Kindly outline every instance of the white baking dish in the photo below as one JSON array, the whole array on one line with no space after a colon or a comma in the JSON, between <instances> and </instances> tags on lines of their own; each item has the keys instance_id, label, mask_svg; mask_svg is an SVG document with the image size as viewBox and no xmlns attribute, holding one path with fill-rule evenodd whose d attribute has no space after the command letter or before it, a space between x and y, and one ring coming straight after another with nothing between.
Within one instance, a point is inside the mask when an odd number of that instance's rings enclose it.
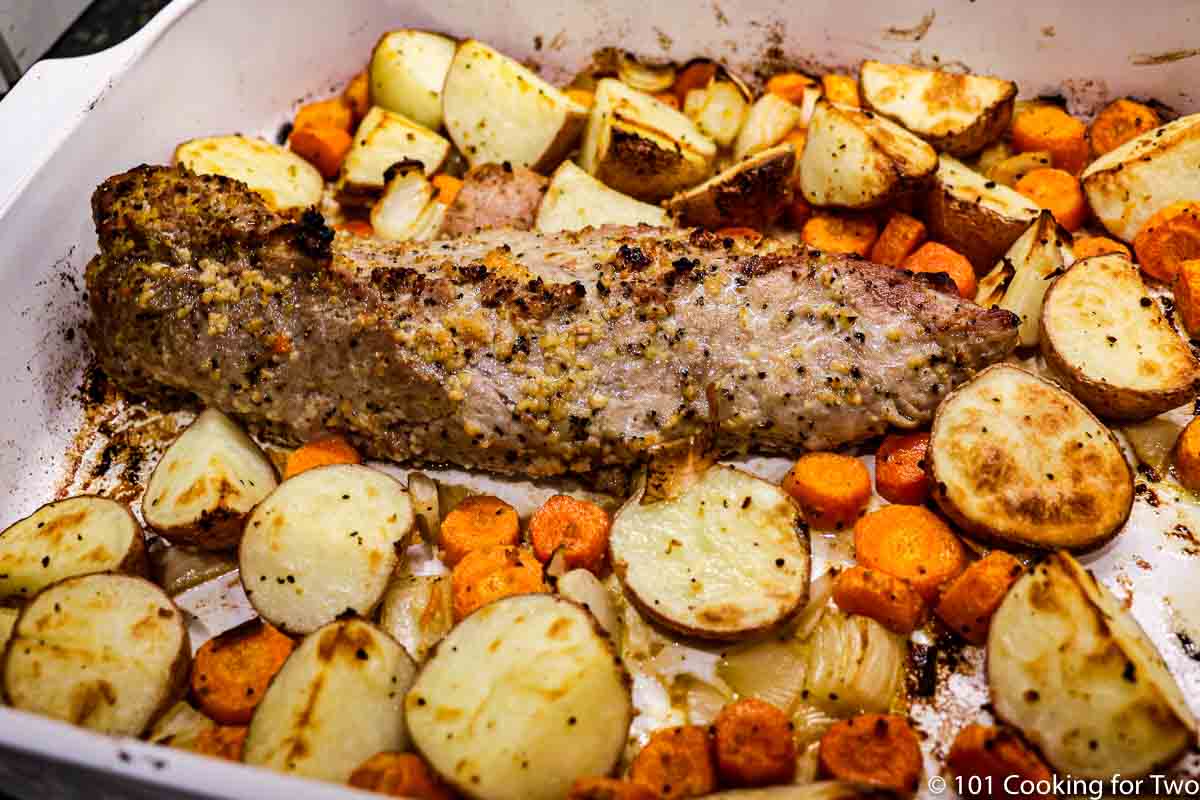
<instances>
[{"instance_id":1,"label":"white baking dish","mask_svg":"<svg viewBox=\"0 0 1200 800\"><path fill-rule=\"evenodd\" d=\"M137 163L167 161L175 144L191 136L234 131L270 134L300 98L329 91L360 69L377 35L391 27L416 26L483 38L501 50L537 62L553 80L581 67L598 46L618 44L639 52L681 57L704 52L743 66L758 63L763 53L815 67L853 65L865 57L959 65L1016 79L1026 95L1062 91L1078 111L1119 93L1155 97L1185 112L1200 109L1195 90L1200 58L1157 58L1200 42L1200 8L1194 0L1157 0L1136 5L1116 0L1069 0L1048 8L1033 4L916 0L873 0L849 4L835 0L719 0L701 3L589 0L564 5L517 0L343 0L177 0L132 40L95 56L36 65L0 106L0 296L6 327L0 361L4 399L0 412L0 522L23 516L59 491L75 457L68 446L82 421L77 389L87 354L83 338L82 268L96 247L87 201L98 182ZM354 796L340 787L310 783L130 741L114 739L0 708L0 789L22 798L151 797L171 796L249 798ZM1164 533L1178 523L1200 520L1192 505L1167 500L1157 510L1141 503L1126 534L1086 560L1131 606L1178 676L1194 712L1200 713L1200 664L1186 658L1174 633L1181 620L1200 630L1200 603L1195 558ZM987 698L965 678L954 689L960 707L919 709L918 718L930 730L954 726ZM1196 773L1194 756L1184 771Z\"/></svg>"}]
</instances>

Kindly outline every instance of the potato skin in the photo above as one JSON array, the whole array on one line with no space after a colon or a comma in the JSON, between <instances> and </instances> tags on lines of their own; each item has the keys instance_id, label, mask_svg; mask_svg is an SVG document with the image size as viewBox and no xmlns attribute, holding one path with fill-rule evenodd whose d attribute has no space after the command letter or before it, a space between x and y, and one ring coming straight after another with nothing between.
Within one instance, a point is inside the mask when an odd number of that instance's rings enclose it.
<instances>
[{"instance_id":1,"label":"potato skin","mask_svg":"<svg viewBox=\"0 0 1200 800\"><path fill-rule=\"evenodd\" d=\"M669 196L675 192L698 183L708 177L708 163L690 160L677 149L669 150L621 124L613 123L609 145L598 166L595 177L612 188L642 200L658 200Z\"/></svg>"},{"instance_id":2,"label":"potato skin","mask_svg":"<svg viewBox=\"0 0 1200 800\"><path fill-rule=\"evenodd\" d=\"M927 222L932 239L943 242L968 258L975 267L977 272L991 268L1028 227L1029 222L1009 220L990 210L956 197L938 185L927 197Z\"/></svg>"},{"instance_id":3,"label":"potato skin","mask_svg":"<svg viewBox=\"0 0 1200 800\"><path fill-rule=\"evenodd\" d=\"M725 227L751 227L760 230L774 221L782 211L790 196L788 185L796 160L796 154L791 145L783 145L763 152L727 170L699 187L677 194L665 203L667 210L678 213L682 224L713 229Z\"/></svg>"}]
</instances>

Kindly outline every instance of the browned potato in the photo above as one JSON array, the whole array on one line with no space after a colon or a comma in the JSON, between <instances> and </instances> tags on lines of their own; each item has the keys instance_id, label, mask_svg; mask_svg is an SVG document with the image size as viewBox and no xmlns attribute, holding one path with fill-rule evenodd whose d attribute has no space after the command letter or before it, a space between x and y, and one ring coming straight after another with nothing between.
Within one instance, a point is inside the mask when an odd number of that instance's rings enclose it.
<instances>
[{"instance_id":1,"label":"browned potato","mask_svg":"<svg viewBox=\"0 0 1200 800\"><path fill-rule=\"evenodd\" d=\"M1022 195L975 172L950 156L943 154L940 158L934 186L926 198L928 227L931 239L942 242L966 256L976 268L977 272L991 269L1017 239L1039 215L1041 209Z\"/></svg>"},{"instance_id":2,"label":"browned potato","mask_svg":"<svg viewBox=\"0 0 1200 800\"><path fill-rule=\"evenodd\" d=\"M682 224L712 229L741 226L761 229L772 223L782 210L790 195L789 184L796 158L792 144L783 144L757 153L735 164L702 184L677 194L665 203L667 210L678 215Z\"/></svg>"}]
</instances>

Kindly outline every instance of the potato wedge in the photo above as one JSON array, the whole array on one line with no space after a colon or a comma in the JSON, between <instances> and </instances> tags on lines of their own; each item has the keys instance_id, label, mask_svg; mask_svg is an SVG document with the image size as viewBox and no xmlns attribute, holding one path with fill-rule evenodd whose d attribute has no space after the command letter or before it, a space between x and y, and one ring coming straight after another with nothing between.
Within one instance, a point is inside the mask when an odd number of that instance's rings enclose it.
<instances>
[{"instance_id":1,"label":"potato wedge","mask_svg":"<svg viewBox=\"0 0 1200 800\"><path fill-rule=\"evenodd\" d=\"M803 606L808 594L809 546L798 507L779 487L728 466L713 466L676 498L643 504L638 494L616 514L610 536L610 552L613 568L631 599L651 618L682 633L713 639L738 639L776 627Z\"/></svg>"},{"instance_id":2,"label":"potato wedge","mask_svg":"<svg viewBox=\"0 0 1200 800\"><path fill-rule=\"evenodd\" d=\"M245 517L254 506L274 490L278 483L274 465L253 440L225 415L216 409L205 409L167 448L148 481L142 502L142 512L147 524L157 533L170 542L212 550L220 550L237 546Z\"/></svg>"},{"instance_id":3,"label":"potato wedge","mask_svg":"<svg viewBox=\"0 0 1200 800\"><path fill-rule=\"evenodd\" d=\"M91 495L83 495L46 504L29 516L11 525L0 534L0 598L25 600L50 585L65 578L107 571L144 575L147 571L146 550L142 528L127 506L116 501Z\"/></svg>"},{"instance_id":4,"label":"potato wedge","mask_svg":"<svg viewBox=\"0 0 1200 800\"><path fill-rule=\"evenodd\" d=\"M586 122L588 110L517 62L477 40L468 40L460 45L446 77L442 95L444 122L450 138L472 167L486 163L508 163L527 167L545 173L555 168L569 154Z\"/></svg>"},{"instance_id":5,"label":"potato wedge","mask_svg":"<svg viewBox=\"0 0 1200 800\"><path fill-rule=\"evenodd\" d=\"M941 404L934 418L927 458L934 486L933 496L943 512L967 533L999 542L1039 548L1084 550L1096 547L1117 533L1130 515L1133 497L1133 474L1114 435L1077 400L1051 382L1011 365L998 363L949 395Z\"/></svg>"},{"instance_id":6,"label":"potato wedge","mask_svg":"<svg viewBox=\"0 0 1200 800\"><path fill-rule=\"evenodd\" d=\"M876 208L918 190L931 180L938 167L938 157L932 147L900 126L876 114L820 101L810 122L800 166L800 187L806 201L815 206L854 209Z\"/></svg>"},{"instance_id":7,"label":"potato wedge","mask_svg":"<svg viewBox=\"0 0 1200 800\"><path fill-rule=\"evenodd\" d=\"M931 239L942 242L966 256L978 271L991 269L1017 239L1041 213L1041 209L1024 196L977 173L950 156L943 154L940 158L934 184L926 199L927 212L926 221Z\"/></svg>"},{"instance_id":8,"label":"potato wedge","mask_svg":"<svg viewBox=\"0 0 1200 800\"><path fill-rule=\"evenodd\" d=\"M603 79L598 82L579 157L580 166L606 185L638 199L657 200L701 182L710 175L717 150L715 143L701 133L687 116L651 96L632 89L615 79Z\"/></svg>"},{"instance_id":9,"label":"potato wedge","mask_svg":"<svg viewBox=\"0 0 1200 800\"><path fill-rule=\"evenodd\" d=\"M790 182L796 159L792 144L784 144L761 151L733 165L700 185L677 194L664 203L667 209L678 216L682 224L713 229L736 226L752 227L761 230L773 223L791 198Z\"/></svg>"},{"instance_id":10,"label":"potato wedge","mask_svg":"<svg viewBox=\"0 0 1200 800\"><path fill-rule=\"evenodd\" d=\"M416 662L423 663L431 650L453 626L450 579L448 575L426 576L408 575L395 580L388 588L381 603L380 627L399 642Z\"/></svg>"},{"instance_id":11,"label":"potato wedge","mask_svg":"<svg viewBox=\"0 0 1200 800\"><path fill-rule=\"evenodd\" d=\"M1032 347L1039 342L1043 300L1050 283L1070 264L1070 252L1071 234L1057 224L1051 212L1043 210L1036 221L1015 241L1004 256L980 282L974 302L985 307L996 306L1013 312L1020 320L1019 334L1021 346Z\"/></svg>"},{"instance_id":12,"label":"potato wedge","mask_svg":"<svg viewBox=\"0 0 1200 800\"><path fill-rule=\"evenodd\" d=\"M263 197L276 211L320 206L324 188L324 180L319 171L305 160L291 151L261 139L237 135L197 138L180 144L174 152L174 163L184 166L198 174L217 174L244 182L249 188Z\"/></svg>"},{"instance_id":13,"label":"potato wedge","mask_svg":"<svg viewBox=\"0 0 1200 800\"><path fill-rule=\"evenodd\" d=\"M1200 114L1192 114L1175 120L1129 141L1092 162L1081 175L1082 185L1093 212L1108 231L1118 238L1131 242L1138 231L1154 214L1172 203L1200 199L1200 170L1195 169L1200 160Z\"/></svg>"},{"instance_id":14,"label":"potato wedge","mask_svg":"<svg viewBox=\"0 0 1200 800\"><path fill-rule=\"evenodd\" d=\"M1183 695L1151 641L1121 603L1071 556L1059 551L1015 582L992 620L987 649L987 671L995 714L1020 730L1058 772L1080 778L1138 777L1170 763L1195 741L1196 726Z\"/></svg>"},{"instance_id":15,"label":"potato wedge","mask_svg":"<svg viewBox=\"0 0 1200 800\"><path fill-rule=\"evenodd\" d=\"M610 642L583 607L549 594L511 596L486 606L467 617L446 636L420 672L405 701L406 719L413 743L434 770L465 796L482 800L556 800L565 796L576 777L608 774L616 764L624 746L632 715L630 688Z\"/></svg>"},{"instance_id":16,"label":"potato wedge","mask_svg":"<svg viewBox=\"0 0 1200 800\"><path fill-rule=\"evenodd\" d=\"M42 590L21 612L5 652L3 667L3 691L12 707L63 720L97 731L116 735L139 736L182 695L185 688L190 647L182 614L160 588L141 577L104 573L69 578Z\"/></svg>"},{"instance_id":17,"label":"potato wedge","mask_svg":"<svg viewBox=\"0 0 1200 800\"><path fill-rule=\"evenodd\" d=\"M1017 89L1016 83L988 76L955 74L938 70L899 64L887 64L869 60L863 63L860 73L860 95L864 105L898 123L927 141L936 149L961 158L976 154L1003 134L1011 120Z\"/></svg>"},{"instance_id":18,"label":"potato wedge","mask_svg":"<svg viewBox=\"0 0 1200 800\"><path fill-rule=\"evenodd\" d=\"M450 142L441 136L397 113L375 106L367 114L359 125L351 148L344 161L336 188L339 201L346 205L357 206L370 205L385 189L388 169L396 164L410 161L420 163L427 177L438 171L450 153Z\"/></svg>"},{"instance_id":19,"label":"potato wedge","mask_svg":"<svg viewBox=\"0 0 1200 800\"><path fill-rule=\"evenodd\" d=\"M347 612L368 616L381 599L398 559L397 550L406 542L414 520L411 502L402 484L384 473L361 465L336 465L310 469L284 482L254 509L247 521L239 552L240 577L252 605L263 618L290 634L309 634Z\"/></svg>"},{"instance_id":20,"label":"potato wedge","mask_svg":"<svg viewBox=\"0 0 1200 800\"><path fill-rule=\"evenodd\" d=\"M573 230L610 224L621 225L636 225L643 224L659 227L669 227L673 224L667 213L660 207L643 202L608 187L572 162L565 160L553 174L550 185L538 209L535 229L542 232Z\"/></svg>"},{"instance_id":21,"label":"potato wedge","mask_svg":"<svg viewBox=\"0 0 1200 800\"><path fill-rule=\"evenodd\" d=\"M734 160L741 160L757 152L778 145L790 131L804 123L804 110L799 106L793 104L775 94L765 93L750 108L735 140L733 150ZM810 95L819 95L819 91L806 92L806 97Z\"/></svg>"},{"instance_id":22,"label":"potato wedge","mask_svg":"<svg viewBox=\"0 0 1200 800\"><path fill-rule=\"evenodd\" d=\"M415 664L399 644L373 624L354 618L333 622L308 635L293 652L268 687L251 720L243 751L243 762L291 774L344 783L358 766L378 752L407 750L409 741L403 714L403 699L416 673Z\"/></svg>"},{"instance_id":23,"label":"potato wedge","mask_svg":"<svg viewBox=\"0 0 1200 800\"><path fill-rule=\"evenodd\" d=\"M420 30L403 29L385 33L374 48L369 65L370 104L402 115L422 126L435 131L442 126L442 89L458 44L448 36Z\"/></svg>"},{"instance_id":24,"label":"potato wedge","mask_svg":"<svg viewBox=\"0 0 1200 800\"><path fill-rule=\"evenodd\" d=\"M1137 421L1147 419L1188 402L1200 394L1200 363L1164 316L1159 304L1150 297L1137 267L1121 255L1112 254L1083 259L1055 280L1047 293L1041 321L1042 355L1064 385L1097 415L1109 419Z\"/></svg>"}]
</instances>

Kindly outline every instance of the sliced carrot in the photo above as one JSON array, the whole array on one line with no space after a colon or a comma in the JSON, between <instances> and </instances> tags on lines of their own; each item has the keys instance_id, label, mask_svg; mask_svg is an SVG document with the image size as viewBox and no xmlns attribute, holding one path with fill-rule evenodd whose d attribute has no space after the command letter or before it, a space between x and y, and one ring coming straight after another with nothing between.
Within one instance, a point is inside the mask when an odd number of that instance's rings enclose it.
<instances>
[{"instance_id":1,"label":"sliced carrot","mask_svg":"<svg viewBox=\"0 0 1200 800\"><path fill-rule=\"evenodd\" d=\"M1133 256L1129 248L1120 242L1104 236L1082 236L1075 239L1072 246L1072 251L1076 260L1107 254L1118 254L1132 260Z\"/></svg>"},{"instance_id":2,"label":"sliced carrot","mask_svg":"<svg viewBox=\"0 0 1200 800\"><path fill-rule=\"evenodd\" d=\"M313 440L289 454L283 477L289 478L313 468L338 464L358 464L363 460L357 450L344 438L338 435L324 435Z\"/></svg>"},{"instance_id":3,"label":"sliced carrot","mask_svg":"<svg viewBox=\"0 0 1200 800\"><path fill-rule=\"evenodd\" d=\"M673 91L665 91L654 95L653 95L656 99L671 107L677 111L681 108L679 99L678 98Z\"/></svg>"},{"instance_id":4,"label":"sliced carrot","mask_svg":"<svg viewBox=\"0 0 1200 800\"><path fill-rule=\"evenodd\" d=\"M588 108L592 107L594 103L594 93L585 89L576 88L566 89L566 95L576 102Z\"/></svg>"},{"instance_id":5,"label":"sliced carrot","mask_svg":"<svg viewBox=\"0 0 1200 800\"><path fill-rule=\"evenodd\" d=\"M431 180L432 185L438 190L436 201L446 205L452 205L455 201L464 184L463 180L447 174L439 174L434 176Z\"/></svg>"},{"instance_id":6,"label":"sliced carrot","mask_svg":"<svg viewBox=\"0 0 1200 800\"><path fill-rule=\"evenodd\" d=\"M350 786L394 797L410 798L414 800L452 800L455 796L436 776L419 756L413 753L387 751L375 754L351 773L348 782Z\"/></svg>"},{"instance_id":7,"label":"sliced carrot","mask_svg":"<svg viewBox=\"0 0 1200 800\"><path fill-rule=\"evenodd\" d=\"M724 707L713 722L716 761L720 778L724 784L749 787L791 782L796 772L796 748L788 715L770 703L754 698L743 698Z\"/></svg>"},{"instance_id":8,"label":"sliced carrot","mask_svg":"<svg viewBox=\"0 0 1200 800\"><path fill-rule=\"evenodd\" d=\"M1015 558L1007 553L996 550L970 565L958 576L946 584L934 612L946 625L972 644L983 645L986 641L991 618L1000 605L1011 586L1024 571L1022 564Z\"/></svg>"},{"instance_id":9,"label":"sliced carrot","mask_svg":"<svg viewBox=\"0 0 1200 800\"><path fill-rule=\"evenodd\" d=\"M789 72L777 74L768 79L766 86L766 91L796 105L802 105L806 93L816 89L818 85L816 81L800 73Z\"/></svg>"},{"instance_id":10,"label":"sliced carrot","mask_svg":"<svg viewBox=\"0 0 1200 800\"><path fill-rule=\"evenodd\" d=\"M763 237L762 233L753 228L733 226L719 229L714 232L720 237L745 239L752 245L759 243Z\"/></svg>"},{"instance_id":11,"label":"sliced carrot","mask_svg":"<svg viewBox=\"0 0 1200 800\"><path fill-rule=\"evenodd\" d=\"M486 495L474 495L464 499L450 511L441 524L441 537L442 559L447 565L452 567L465 557L469 552L497 545L516 545L519 539L519 518L514 508L499 498Z\"/></svg>"},{"instance_id":12,"label":"sliced carrot","mask_svg":"<svg viewBox=\"0 0 1200 800\"><path fill-rule=\"evenodd\" d=\"M371 237L374 233L373 228L369 222L364 220L348 220L334 226L335 230L348 232L360 237Z\"/></svg>"},{"instance_id":13,"label":"sliced carrot","mask_svg":"<svg viewBox=\"0 0 1200 800\"><path fill-rule=\"evenodd\" d=\"M1128 141L1159 126L1162 122L1157 112L1148 106L1122 97L1112 102L1097 114L1088 131L1088 137L1093 155L1098 157L1118 147Z\"/></svg>"},{"instance_id":14,"label":"sliced carrot","mask_svg":"<svg viewBox=\"0 0 1200 800\"><path fill-rule=\"evenodd\" d=\"M716 75L718 66L712 61L697 61L679 72L675 80L672 90L677 99L678 107L682 108L685 103L688 92L697 89L705 89Z\"/></svg>"},{"instance_id":15,"label":"sliced carrot","mask_svg":"<svg viewBox=\"0 0 1200 800\"><path fill-rule=\"evenodd\" d=\"M812 215L813 211L811 207L797 191L786 210L788 220L795 229L802 231Z\"/></svg>"},{"instance_id":16,"label":"sliced carrot","mask_svg":"<svg viewBox=\"0 0 1200 800\"><path fill-rule=\"evenodd\" d=\"M1176 442L1174 454L1174 460L1177 478L1184 487L1194 491L1200 491L1200 417L1192 419L1184 428Z\"/></svg>"},{"instance_id":17,"label":"sliced carrot","mask_svg":"<svg viewBox=\"0 0 1200 800\"><path fill-rule=\"evenodd\" d=\"M954 283L960 296L966 299L973 299L976 293L977 281L974 268L967 258L951 248L936 242L926 242L901 262L901 268L916 273L925 273L929 274L946 273Z\"/></svg>"},{"instance_id":18,"label":"sliced carrot","mask_svg":"<svg viewBox=\"0 0 1200 800\"><path fill-rule=\"evenodd\" d=\"M292 150L311 164L327 179L333 179L339 174L343 161L354 143L350 133L343 129L326 126L311 125L306 127L294 129L289 138L289 144Z\"/></svg>"},{"instance_id":19,"label":"sliced carrot","mask_svg":"<svg viewBox=\"0 0 1200 800\"><path fill-rule=\"evenodd\" d=\"M921 624L926 615L926 605L923 598L908 582L884 573L859 566L855 566L841 572L834 582L833 599L843 611L871 618L890 630L902 634L908 634Z\"/></svg>"},{"instance_id":20,"label":"sliced carrot","mask_svg":"<svg viewBox=\"0 0 1200 800\"><path fill-rule=\"evenodd\" d=\"M697 797L713 792L717 786L712 744L706 727L688 725L657 730L633 760L629 769L629 779L648 788L664 799Z\"/></svg>"},{"instance_id":21,"label":"sliced carrot","mask_svg":"<svg viewBox=\"0 0 1200 800\"><path fill-rule=\"evenodd\" d=\"M296 130L314 127L339 129L348 134L353 125L353 110L347 102L340 97L315 102L304 105L297 111L292 126Z\"/></svg>"},{"instance_id":22,"label":"sliced carrot","mask_svg":"<svg viewBox=\"0 0 1200 800\"><path fill-rule=\"evenodd\" d=\"M844 213L837 214L825 211L817 211L803 224L802 237L805 244L818 250L834 253L854 253L866 257L878 235L878 228L874 220L869 215Z\"/></svg>"},{"instance_id":23,"label":"sliced carrot","mask_svg":"<svg viewBox=\"0 0 1200 800\"><path fill-rule=\"evenodd\" d=\"M249 727L245 725L216 725L199 733L195 739L190 749L197 753L236 762L241 762L244 744Z\"/></svg>"},{"instance_id":24,"label":"sliced carrot","mask_svg":"<svg viewBox=\"0 0 1200 800\"><path fill-rule=\"evenodd\" d=\"M928 433L918 432L909 434L891 434L885 437L876 453L875 470L876 489L880 496L892 503L915 505L923 504L928 498L930 490L929 480L924 468L924 461L930 438Z\"/></svg>"},{"instance_id":25,"label":"sliced carrot","mask_svg":"<svg viewBox=\"0 0 1200 800\"><path fill-rule=\"evenodd\" d=\"M452 604L454 619L459 621L474 611L490 603L512 595L544 592L549 591L544 581L542 565L528 548L497 545L470 552L453 568L451 575Z\"/></svg>"},{"instance_id":26,"label":"sliced carrot","mask_svg":"<svg viewBox=\"0 0 1200 800\"><path fill-rule=\"evenodd\" d=\"M1193 338L1200 338L1200 259L1190 259L1179 264L1173 288L1175 306L1178 317L1189 336Z\"/></svg>"},{"instance_id":27,"label":"sliced carrot","mask_svg":"<svg viewBox=\"0 0 1200 800\"><path fill-rule=\"evenodd\" d=\"M1183 261L1200 258L1200 201L1182 201L1167 206L1152 216L1136 235L1133 243L1138 262L1143 272L1152 277L1167 282L1173 281L1180 265Z\"/></svg>"},{"instance_id":28,"label":"sliced carrot","mask_svg":"<svg viewBox=\"0 0 1200 800\"><path fill-rule=\"evenodd\" d=\"M1078 179L1074 175L1059 169L1044 168L1032 170L1026 174L1015 184L1016 191L1030 199L1040 207L1051 211L1057 222L1069 231L1074 231L1082 227L1087 215L1087 204Z\"/></svg>"},{"instance_id":29,"label":"sliced carrot","mask_svg":"<svg viewBox=\"0 0 1200 800\"><path fill-rule=\"evenodd\" d=\"M559 548L563 548L566 568L583 568L595 572L599 571L606 555L611 524L610 514L596 504L564 495L555 495L547 500L534 514L529 522L528 535L536 556L543 562L548 562Z\"/></svg>"},{"instance_id":30,"label":"sliced carrot","mask_svg":"<svg viewBox=\"0 0 1200 800\"><path fill-rule=\"evenodd\" d=\"M907 793L917 791L922 765L922 758L918 737L906 720L898 715L863 714L853 718L836 722L821 738L818 748L818 770L826 777L891 791Z\"/></svg>"},{"instance_id":31,"label":"sliced carrot","mask_svg":"<svg viewBox=\"0 0 1200 800\"><path fill-rule=\"evenodd\" d=\"M924 507L894 504L883 507L860 518L854 528L855 556L860 565L906 580L929 602L935 599L941 586L961 573L966 567L966 555L962 542L939 517Z\"/></svg>"},{"instance_id":32,"label":"sliced carrot","mask_svg":"<svg viewBox=\"0 0 1200 800\"><path fill-rule=\"evenodd\" d=\"M1038 783L1049 784L1053 777L1051 771L1038 755L1010 730L977 724L969 724L956 735L946 761L947 766L962 780L960 785L965 789L975 786L988 787L982 793L966 796L1006 800L1050 798L1054 795L1029 792L1030 788L1036 789Z\"/></svg>"},{"instance_id":33,"label":"sliced carrot","mask_svg":"<svg viewBox=\"0 0 1200 800\"><path fill-rule=\"evenodd\" d=\"M1072 174L1079 174L1087 163L1089 154L1085 125L1058 107L1050 105L1038 105L1016 114L1011 127L1011 142L1016 152L1047 151L1051 153L1054 167L1064 170Z\"/></svg>"},{"instance_id":34,"label":"sliced carrot","mask_svg":"<svg viewBox=\"0 0 1200 800\"><path fill-rule=\"evenodd\" d=\"M576 779L566 800L658 800L659 795L647 787L632 781L605 777L589 777Z\"/></svg>"},{"instance_id":35,"label":"sliced carrot","mask_svg":"<svg viewBox=\"0 0 1200 800\"><path fill-rule=\"evenodd\" d=\"M915 218L902 212L895 212L890 217L882 232L870 250L869 259L877 263L897 267L918 247L926 240L926 229L924 224Z\"/></svg>"},{"instance_id":36,"label":"sliced carrot","mask_svg":"<svg viewBox=\"0 0 1200 800\"><path fill-rule=\"evenodd\" d=\"M342 94L342 100L351 110L355 124L365 117L371 106L370 97L369 76L365 70L356 75L347 85Z\"/></svg>"},{"instance_id":37,"label":"sliced carrot","mask_svg":"<svg viewBox=\"0 0 1200 800\"><path fill-rule=\"evenodd\" d=\"M261 619L255 619L209 640L196 652L191 677L192 692L202 711L217 722L228 725L243 725L248 723L268 684L287 659L295 646L291 639Z\"/></svg>"},{"instance_id":38,"label":"sliced carrot","mask_svg":"<svg viewBox=\"0 0 1200 800\"><path fill-rule=\"evenodd\" d=\"M781 487L799 503L809 524L820 529L841 529L852 525L865 509L871 497L870 472L858 458L834 453L809 453L798 459L781 483Z\"/></svg>"},{"instance_id":39,"label":"sliced carrot","mask_svg":"<svg viewBox=\"0 0 1200 800\"><path fill-rule=\"evenodd\" d=\"M821 77L823 95L832 103L846 106L859 107L860 101L858 85L856 79L849 75L837 74L828 74Z\"/></svg>"}]
</instances>

